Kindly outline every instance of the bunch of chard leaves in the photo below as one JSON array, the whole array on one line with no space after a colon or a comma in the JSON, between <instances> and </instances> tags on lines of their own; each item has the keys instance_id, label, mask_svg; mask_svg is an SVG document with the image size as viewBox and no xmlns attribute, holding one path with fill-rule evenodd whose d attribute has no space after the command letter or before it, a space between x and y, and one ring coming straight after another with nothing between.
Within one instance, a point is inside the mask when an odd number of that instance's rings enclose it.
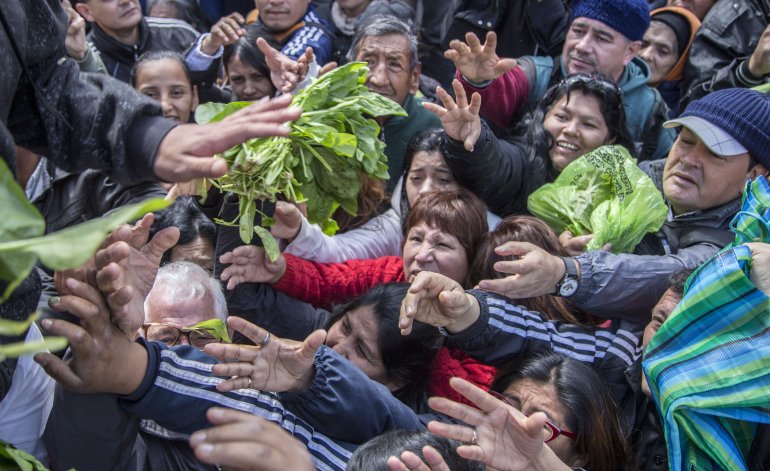
<instances>
[{"instance_id":1,"label":"bunch of chard leaves","mask_svg":"<svg viewBox=\"0 0 770 471\"><path fill-rule=\"evenodd\" d=\"M406 116L405 111L390 99L369 91L365 84L369 68L362 62L353 62L338 68L320 77L293 97L292 105L302 108L303 112L300 118L291 123L288 137L273 137L252 139L233 147L222 154L229 166L228 174L213 181L221 190L239 195L239 215L236 221L216 221L225 224L239 224L241 239L250 244L255 232L261 238L270 259L274 261L278 256L277 245L268 230L253 226L258 200L275 201L278 195L282 195L291 201L307 203L308 222L320 224L326 234L334 234L338 228L331 216L340 206L351 215L356 215L362 175L384 179L388 178L384 143L379 139L380 127L373 118L381 116ZM250 102L236 102L228 104L209 103L198 107L195 116L198 123L216 122L250 104Z\"/></svg>"}]
</instances>

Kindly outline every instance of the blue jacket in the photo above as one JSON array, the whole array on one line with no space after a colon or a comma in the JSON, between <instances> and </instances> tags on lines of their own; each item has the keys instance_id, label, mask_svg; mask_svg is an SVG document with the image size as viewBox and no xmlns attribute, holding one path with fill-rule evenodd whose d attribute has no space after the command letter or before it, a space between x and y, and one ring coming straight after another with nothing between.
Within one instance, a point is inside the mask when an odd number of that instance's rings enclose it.
<instances>
[{"instance_id":1,"label":"blue jacket","mask_svg":"<svg viewBox=\"0 0 770 471\"><path fill-rule=\"evenodd\" d=\"M194 348L187 346L169 348L157 342L142 341L148 352L148 364L144 380L138 389L130 395L121 398L121 406L128 412L141 418L156 421L160 426L175 432L187 434L212 426L206 418L206 411L213 406L227 407L251 413L276 423L306 445L318 470L344 470L353 446L332 440L316 431L303 420L287 410L275 395L252 390L241 390L224 393L217 391L216 385L224 379L213 376L211 369L217 360Z\"/></svg>"},{"instance_id":2,"label":"blue jacket","mask_svg":"<svg viewBox=\"0 0 770 471\"><path fill-rule=\"evenodd\" d=\"M657 90L646 85L650 72L649 67L641 58L635 57L626 66L617 84L622 92L627 125L630 134L636 143L639 160L655 160L665 158L676 137L675 130L663 128L662 124L668 119L668 108ZM519 63L526 74L530 84L531 90L527 105L532 109L545 94L549 88L568 74L560 57L556 59L539 56L526 56L519 59Z\"/></svg>"}]
</instances>

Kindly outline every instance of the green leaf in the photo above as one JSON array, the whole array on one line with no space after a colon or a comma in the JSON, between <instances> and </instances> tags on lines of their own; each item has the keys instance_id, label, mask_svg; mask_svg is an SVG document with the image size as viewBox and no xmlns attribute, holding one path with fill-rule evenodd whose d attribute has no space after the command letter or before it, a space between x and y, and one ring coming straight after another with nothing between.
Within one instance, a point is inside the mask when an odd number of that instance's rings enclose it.
<instances>
[{"instance_id":1,"label":"green leaf","mask_svg":"<svg viewBox=\"0 0 770 471\"><path fill-rule=\"evenodd\" d=\"M209 333L217 339L221 343L230 343L232 342L229 336L225 322L222 320L217 318L200 322L188 328L191 330L204 331Z\"/></svg>"},{"instance_id":2,"label":"green leaf","mask_svg":"<svg viewBox=\"0 0 770 471\"><path fill-rule=\"evenodd\" d=\"M240 237L245 244L249 244L253 238L254 230L254 219L256 215L256 209L253 199L246 199L244 204L244 198L241 198L240 202L241 206L241 210L239 228Z\"/></svg>"},{"instance_id":3,"label":"green leaf","mask_svg":"<svg viewBox=\"0 0 770 471\"><path fill-rule=\"evenodd\" d=\"M135 220L147 213L157 211L168 206L172 202L159 198L155 198L138 203L121 207L106 215L44 236L9 241L0 243L0 274L10 283L3 296L3 301L27 275L38 259L44 265L53 270L62 270L75 268L81 266L94 254L109 232L120 224ZM6 267L12 267L14 271L6 279Z\"/></svg>"},{"instance_id":4,"label":"green leaf","mask_svg":"<svg viewBox=\"0 0 770 471\"><path fill-rule=\"evenodd\" d=\"M761 93L763 93L767 94L770 90L770 82L763 84L752 88L755 90Z\"/></svg>"},{"instance_id":5,"label":"green leaf","mask_svg":"<svg viewBox=\"0 0 770 471\"><path fill-rule=\"evenodd\" d=\"M31 471L49 471L46 467L34 457L25 451L21 450L6 442L0 440L0 470L4 471L8 470Z\"/></svg>"},{"instance_id":6,"label":"green leaf","mask_svg":"<svg viewBox=\"0 0 770 471\"><path fill-rule=\"evenodd\" d=\"M10 358L16 358L22 355L38 353L44 351L60 351L67 347L68 343L66 337L49 336L40 341L28 342L19 342L8 344L0 345L0 361Z\"/></svg>"},{"instance_id":7,"label":"green leaf","mask_svg":"<svg viewBox=\"0 0 770 471\"><path fill-rule=\"evenodd\" d=\"M269 231L262 227L258 226L254 227L254 231L258 236L261 240L269 260L274 263L278 259L280 255L280 251L276 240Z\"/></svg>"},{"instance_id":8,"label":"green leaf","mask_svg":"<svg viewBox=\"0 0 770 471\"><path fill-rule=\"evenodd\" d=\"M225 104L217 103L208 103L200 105L196 107L195 116L195 121L199 124L203 124L220 121L226 117L253 103L248 101L238 101Z\"/></svg>"},{"instance_id":9,"label":"green leaf","mask_svg":"<svg viewBox=\"0 0 770 471\"><path fill-rule=\"evenodd\" d=\"M34 321L38 319L40 315L40 311L37 311L31 315L24 321L13 321L4 319L0 319L0 335L20 335L24 333Z\"/></svg>"}]
</instances>

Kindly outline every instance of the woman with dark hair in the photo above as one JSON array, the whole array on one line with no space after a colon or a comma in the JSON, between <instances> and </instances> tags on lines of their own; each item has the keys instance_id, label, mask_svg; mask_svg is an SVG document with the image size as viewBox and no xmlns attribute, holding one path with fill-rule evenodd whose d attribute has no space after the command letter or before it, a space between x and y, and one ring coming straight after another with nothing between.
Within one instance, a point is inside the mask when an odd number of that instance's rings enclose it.
<instances>
[{"instance_id":1,"label":"woman with dark hair","mask_svg":"<svg viewBox=\"0 0 770 471\"><path fill-rule=\"evenodd\" d=\"M493 268L497 262L512 259L512 256L502 256L497 254L494 249L509 241L528 242L542 248L553 255L564 256L568 255L551 228L543 221L533 216L509 216L502 220L498 226L486 236L478 248L477 253L471 268L471 285L475 286L482 280L503 278L507 275L498 271ZM571 306L565 298L549 294L536 297L519 299L516 301L531 311L539 312L546 319L563 321L576 324L593 322L591 316Z\"/></svg>"},{"instance_id":2,"label":"woman with dark hair","mask_svg":"<svg viewBox=\"0 0 770 471\"><path fill-rule=\"evenodd\" d=\"M545 442L563 462L572 467L581 467L589 471L613 471L623 469L629 458L628 448L623 436L617 407L609 393L608 387L595 370L586 364L553 352L519 358L500 369L493 383L491 390L499 394L525 415L529 416L535 412L544 412L548 418Z\"/></svg>"},{"instance_id":3,"label":"woman with dark hair","mask_svg":"<svg viewBox=\"0 0 770 471\"><path fill-rule=\"evenodd\" d=\"M634 145L627 129L620 88L599 74L575 74L567 77L549 90L532 113L523 119L510 140L499 140L484 120L480 120L481 97L475 92L469 103L465 91L459 81L452 82L457 101L441 88L437 92L445 107L428 103L424 106L438 115L448 136L444 153L447 163L460 184L479 195L487 204L492 212L501 216L527 213L527 198L534 190L551 181L570 163L582 155L603 145L616 144L624 146L634 156Z\"/></svg>"},{"instance_id":4,"label":"woman with dark hair","mask_svg":"<svg viewBox=\"0 0 770 471\"><path fill-rule=\"evenodd\" d=\"M400 255L402 251L404 231L410 207L414 205L420 194L431 191L449 191L458 189L459 185L446 164L442 153L443 143L447 136L440 128L430 128L414 135L408 144L404 159L404 173L397 184L391 199L391 208L357 228L332 236L325 236L318 225L311 225L295 206L288 203L279 203L276 212L276 223L272 229L273 235L290 242L283 252L322 263L340 263L348 260ZM488 228L494 228L501 219L487 211Z\"/></svg>"},{"instance_id":5,"label":"woman with dark hair","mask_svg":"<svg viewBox=\"0 0 770 471\"><path fill-rule=\"evenodd\" d=\"M270 46L276 48L280 47L273 38L272 34L259 24L251 24L245 27L246 33L234 43L225 47L222 57L224 67L229 85L234 94L233 101L254 101L266 96L274 96L276 89L271 80L270 71L266 63L265 55L257 46L256 40L260 37L264 38Z\"/></svg>"}]
</instances>

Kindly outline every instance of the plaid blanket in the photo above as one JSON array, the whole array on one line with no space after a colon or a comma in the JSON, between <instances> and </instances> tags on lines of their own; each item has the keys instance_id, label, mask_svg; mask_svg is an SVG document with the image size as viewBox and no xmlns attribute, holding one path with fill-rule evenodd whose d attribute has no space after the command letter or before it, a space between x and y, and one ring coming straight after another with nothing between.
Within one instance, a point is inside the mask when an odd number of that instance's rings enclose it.
<instances>
[{"instance_id":1,"label":"plaid blanket","mask_svg":"<svg viewBox=\"0 0 770 471\"><path fill-rule=\"evenodd\" d=\"M701 266L688 280L683 300L653 338L645 353L643 368L659 411L663 420L671 470L745 470L749 450L756 434L758 424L770 424L770 299L755 287L749 278L752 251L742 243L770 241L770 185L761 177L747 184L742 209L730 224L736 235L735 242Z\"/></svg>"}]
</instances>

